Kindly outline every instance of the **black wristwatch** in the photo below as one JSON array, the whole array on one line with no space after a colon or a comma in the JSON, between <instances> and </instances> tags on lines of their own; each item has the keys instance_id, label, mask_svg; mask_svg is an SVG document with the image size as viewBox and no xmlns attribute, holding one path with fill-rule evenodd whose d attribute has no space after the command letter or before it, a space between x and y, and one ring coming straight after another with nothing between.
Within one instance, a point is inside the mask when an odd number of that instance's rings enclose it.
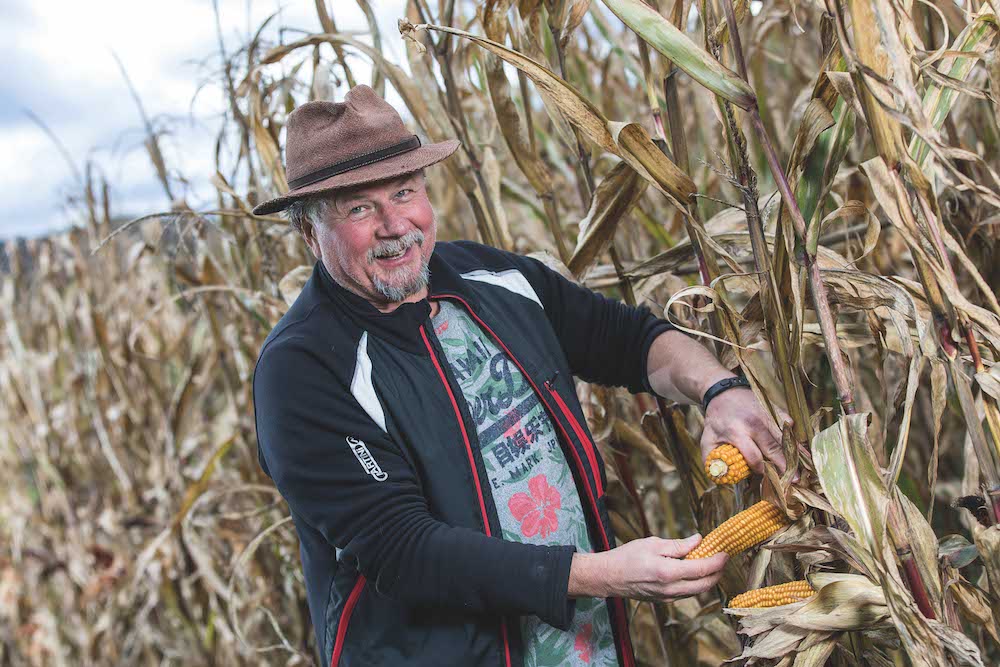
<instances>
[{"instance_id":1,"label":"black wristwatch","mask_svg":"<svg viewBox=\"0 0 1000 667\"><path fill-rule=\"evenodd\" d=\"M714 383L705 393L702 400L702 404L703 410L707 410L709 403L718 395L730 389L738 387L750 388L750 384L746 378L742 376L727 378Z\"/></svg>"}]
</instances>

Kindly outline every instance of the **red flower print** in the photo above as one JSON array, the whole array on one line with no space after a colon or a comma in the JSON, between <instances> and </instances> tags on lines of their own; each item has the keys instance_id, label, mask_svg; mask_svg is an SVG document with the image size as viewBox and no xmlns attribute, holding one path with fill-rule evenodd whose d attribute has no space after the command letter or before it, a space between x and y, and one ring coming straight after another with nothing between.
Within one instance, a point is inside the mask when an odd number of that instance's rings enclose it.
<instances>
[{"instance_id":1,"label":"red flower print","mask_svg":"<svg viewBox=\"0 0 1000 667\"><path fill-rule=\"evenodd\" d=\"M585 623L577 634L575 640L574 650L578 652L580 660L589 664L591 657L591 640L593 632L593 627L591 623Z\"/></svg>"},{"instance_id":2,"label":"red flower print","mask_svg":"<svg viewBox=\"0 0 1000 667\"><path fill-rule=\"evenodd\" d=\"M558 529L558 519L555 511L561 508L561 497L558 490L548 484L545 475L537 475L528 482L530 496L520 491L511 497L508 503L509 509L517 521L521 521L521 533L528 538L540 533L543 539L550 533Z\"/></svg>"}]
</instances>

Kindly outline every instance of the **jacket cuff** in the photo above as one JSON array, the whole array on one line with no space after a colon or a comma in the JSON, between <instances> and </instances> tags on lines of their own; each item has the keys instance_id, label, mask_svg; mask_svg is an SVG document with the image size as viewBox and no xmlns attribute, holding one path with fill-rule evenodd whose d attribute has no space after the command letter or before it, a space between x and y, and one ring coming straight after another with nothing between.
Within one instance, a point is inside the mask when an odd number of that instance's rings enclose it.
<instances>
[{"instance_id":1,"label":"jacket cuff","mask_svg":"<svg viewBox=\"0 0 1000 667\"><path fill-rule=\"evenodd\" d=\"M539 610L538 617L544 622L556 628L564 631L569 629L575 613L576 600L569 597L568 592L569 579L572 559L577 547L570 545L548 547L547 569L551 575L546 580L548 584L546 593L545 610Z\"/></svg>"},{"instance_id":2,"label":"jacket cuff","mask_svg":"<svg viewBox=\"0 0 1000 667\"><path fill-rule=\"evenodd\" d=\"M675 326L663 319L656 319L652 325L650 325L642 341L640 349L641 386L643 392L658 396L651 386L649 381L648 360L649 351L654 341L662 334L671 330L679 331Z\"/></svg>"}]
</instances>

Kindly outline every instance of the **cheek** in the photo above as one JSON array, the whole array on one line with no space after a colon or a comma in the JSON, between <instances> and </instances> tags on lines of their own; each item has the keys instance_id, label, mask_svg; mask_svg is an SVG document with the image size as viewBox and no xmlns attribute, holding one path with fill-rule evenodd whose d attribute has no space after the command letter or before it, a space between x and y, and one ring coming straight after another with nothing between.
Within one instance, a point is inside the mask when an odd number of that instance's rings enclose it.
<instances>
[{"instance_id":1,"label":"cheek","mask_svg":"<svg viewBox=\"0 0 1000 667\"><path fill-rule=\"evenodd\" d=\"M332 247L341 255L340 260L345 265L354 264L352 265L364 264L369 245L370 236L361 228L345 228L340 230L335 234L331 234Z\"/></svg>"},{"instance_id":2,"label":"cheek","mask_svg":"<svg viewBox=\"0 0 1000 667\"><path fill-rule=\"evenodd\" d=\"M436 223L433 209L428 201L420 207L416 214L412 219L415 225L424 233L426 240L433 241L436 233Z\"/></svg>"}]
</instances>

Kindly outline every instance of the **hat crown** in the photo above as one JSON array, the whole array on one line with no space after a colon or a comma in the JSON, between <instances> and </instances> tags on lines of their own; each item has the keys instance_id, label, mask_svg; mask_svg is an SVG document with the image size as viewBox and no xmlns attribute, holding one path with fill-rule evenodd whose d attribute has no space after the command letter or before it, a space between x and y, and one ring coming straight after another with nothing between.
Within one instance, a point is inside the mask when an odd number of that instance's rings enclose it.
<instances>
[{"instance_id":1,"label":"hat crown","mask_svg":"<svg viewBox=\"0 0 1000 667\"><path fill-rule=\"evenodd\" d=\"M417 171L442 161L454 153L461 143L455 138L425 145L406 128L399 113L368 86L360 85L349 90L342 102L315 101L302 104L289 115L286 127L285 174L289 190L282 195L256 205L253 210L254 215L263 215L281 211L302 198L322 195L340 189L375 183Z\"/></svg>"},{"instance_id":2,"label":"hat crown","mask_svg":"<svg viewBox=\"0 0 1000 667\"><path fill-rule=\"evenodd\" d=\"M343 102L313 101L301 105L289 115L287 127L286 156L286 177L290 181L336 163L359 157L405 140L412 136L405 126L398 112L366 85L357 85L346 94Z\"/></svg>"}]
</instances>

